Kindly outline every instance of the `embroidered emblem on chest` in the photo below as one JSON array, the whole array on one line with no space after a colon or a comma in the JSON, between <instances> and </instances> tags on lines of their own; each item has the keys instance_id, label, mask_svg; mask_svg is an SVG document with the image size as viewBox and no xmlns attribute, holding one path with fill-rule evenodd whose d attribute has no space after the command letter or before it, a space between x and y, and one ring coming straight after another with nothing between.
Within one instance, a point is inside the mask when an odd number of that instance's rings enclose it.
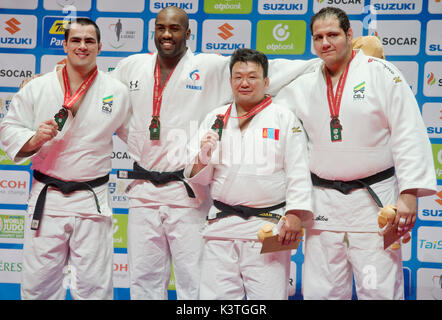
<instances>
[{"instance_id":1,"label":"embroidered emblem on chest","mask_svg":"<svg viewBox=\"0 0 442 320\"><path fill-rule=\"evenodd\" d=\"M355 101L359 101L364 100L365 96L365 94L366 84L364 80L363 82L357 85L353 88L353 100Z\"/></svg>"},{"instance_id":2,"label":"embroidered emblem on chest","mask_svg":"<svg viewBox=\"0 0 442 320\"><path fill-rule=\"evenodd\" d=\"M112 110L113 100L114 100L113 95L111 95L102 99L103 104L102 105L102 110L104 113L111 114Z\"/></svg>"}]
</instances>

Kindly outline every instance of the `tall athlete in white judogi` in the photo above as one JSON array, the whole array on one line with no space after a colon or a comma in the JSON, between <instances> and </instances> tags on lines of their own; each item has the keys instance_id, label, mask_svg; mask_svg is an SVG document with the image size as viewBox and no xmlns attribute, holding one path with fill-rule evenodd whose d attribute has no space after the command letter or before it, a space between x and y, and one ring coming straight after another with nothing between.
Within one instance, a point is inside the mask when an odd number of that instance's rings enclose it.
<instances>
[{"instance_id":1,"label":"tall athlete in white judogi","mask_svg":"<svg viewBox=\"0 0 442 320\"><path fill-rule=\"evenodd\" d=\"M206 189L200 185L179 181L186 162L186 146L189 138L195 134L201 121L209 111L216 107L230 102L233 98L229 83L228 57L212 54L193 54L186 46L186 41L190 35L187 13L175 7L166 7L157 16L155 26L155 43L159 53L134 55L122 60L112 73L129 87L134 116L131 121L128 148L131 157L138 164L137 171L150 170L138 174L154 179L162 172L168 176L160 183L137 179L128 188L129 207L128 236L128 255L131 295L131 299L166 299L170 273L171 257L173 261L176 289L178 299L197 299L200 273L199 264L202 241L200 231L204 224L207 212ZM280 88L308 68L314 61L295 61L279 59L271 61L269 75L272 83L269 93L274 94Z\"/></svg>"},{"instance_id":2,"label":"tall athlete in white judogi","mask_svg":"<svg viewBox=\"0 0 442 320\"><path fill-rule=\"evenodd\" d=\"M65 69L51 72L31 81L13 97L10 109L0 127L1 140L9 157L18 163L31 157L34 176L26 218L21 291L23 299L64 299L69 284L73 299L113 299L112 275L113 240L112 211L109 206L107 182L111 168L112 138L116 130L125 141L124 123L130 116L129 92L125 86L105 73L96 70L96 57L101 48L99 29L92 20L80 17L67 28L66 39L63 43L67 58ZM47 190L41 219L38 219L37 198ZM65 119L59 116L54 118L64 104L69 108ZM67 284L64 279L70 269L71 282ZM82 94L81 84L88 86L87 90ZM59 121L65 123L58 132Z\"/></svg>"},{"instance_id":3,"label":"tall athlete in white judogi","mask_svg":"<svg viewBox=\"0 0 442 320\"><path fill-rule=\"evenodd\" d=\"M303 124L309 140L310 166L314 183L313 194L315 221L312 232L307 231L303 280L303 294L305 299L350 299L352 295L352 276L354 273L358 299L403 299L403 276L400 250L383 249L382 237L378 235L377 213L380 209L366 188L356 188L347 194L329 187L334 183L334 187L339 188L342 180L348 183L368 177L373 183L371 187L383 205L393 204L397 206L396 224L406 232L414 226L417 208L416 197L432 195L436 192L436 182L431 148L415 97L402 75L394 65L384 60L367 56L361 51L351 49L352 31L346 13L337 8L324 8L312 18L311 29L315 51L324 63L313 72L302 76L281 91L274 101L289 103Z\"/></svg>"}]
</instances>

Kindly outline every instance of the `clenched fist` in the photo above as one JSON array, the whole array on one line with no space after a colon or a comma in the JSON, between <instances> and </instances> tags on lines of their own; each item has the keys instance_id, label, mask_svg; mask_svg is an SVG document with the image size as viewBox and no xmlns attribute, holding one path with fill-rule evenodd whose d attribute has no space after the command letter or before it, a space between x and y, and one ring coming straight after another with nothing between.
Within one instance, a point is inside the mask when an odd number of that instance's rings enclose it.
<instances>
[{"instance_id":1,"label":"clenched fist","mask_svg":"<svg viewBox=\"0 0 442 320\"><path fill-rule=\"evenodd\" d=\"M37 129L36 133L27 142L20 151L22 153L32 153L36 151L46 142L51 140L57 135L58 131L58 126L54 119L50 119L41 123Z\"/></svg>"}]
</instances>

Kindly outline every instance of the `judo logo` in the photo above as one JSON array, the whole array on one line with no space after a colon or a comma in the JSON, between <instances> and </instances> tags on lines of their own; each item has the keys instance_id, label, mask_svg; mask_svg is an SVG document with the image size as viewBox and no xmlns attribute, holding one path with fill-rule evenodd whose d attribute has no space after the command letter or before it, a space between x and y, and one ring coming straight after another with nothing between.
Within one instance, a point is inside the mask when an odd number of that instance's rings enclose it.
<instances>
[{"instance_id":1,"label":"judo logo","mask_svg":"<svg viewBox=\"0 0 442 320\"><path fill-rule=\"evenodd\" d=\"M353 100L356 101L364 100L365 96L364 94L366 85L365 86L365 81L355 86L353 90Z\"/></svg>"},{"instance_id":2,"label":"judo logo","mask_svg":"<svg viewBox=\"0 0 442 320\"><path fill-rule=\"evenodd\" d=\"M102 110L104 113L111 114L112 110L113 100L113 95L106 97L102 99L103 103L102 108Z\"/></svg>"}]
</instances>

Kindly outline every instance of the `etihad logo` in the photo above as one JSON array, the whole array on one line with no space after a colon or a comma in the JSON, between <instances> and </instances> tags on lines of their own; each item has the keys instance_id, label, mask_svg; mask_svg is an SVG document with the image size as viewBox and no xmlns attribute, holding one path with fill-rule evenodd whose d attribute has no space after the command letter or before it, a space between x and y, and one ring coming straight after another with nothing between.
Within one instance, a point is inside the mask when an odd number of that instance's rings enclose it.
<instances>
[{"instance_id":1,"label":"etihad logo","mask_svg":"<svg viewBox=\"0 0 442 320\"><path fill-rule=\"evenodd\" d=\"M219 35L222 39L226 40L233 36L234 34L231 32L229 32L235 29L230 25L231 24L226 23L224 24L218 28L221 32L222 33L218 33L218 37Z\"/></svg>"},{"instance_id":2,"label":"etihad logo","mask_svg":"<svg viewBox=\"0 0 442 320\"><path fill-rule=\"evenodd\" d=\"M7 31L12 35L21 30L18 26L19 25L22 23L17 20L18 19L12 18L5 22L9 26L4 29Z\"/></svg>"}]
</instances>

